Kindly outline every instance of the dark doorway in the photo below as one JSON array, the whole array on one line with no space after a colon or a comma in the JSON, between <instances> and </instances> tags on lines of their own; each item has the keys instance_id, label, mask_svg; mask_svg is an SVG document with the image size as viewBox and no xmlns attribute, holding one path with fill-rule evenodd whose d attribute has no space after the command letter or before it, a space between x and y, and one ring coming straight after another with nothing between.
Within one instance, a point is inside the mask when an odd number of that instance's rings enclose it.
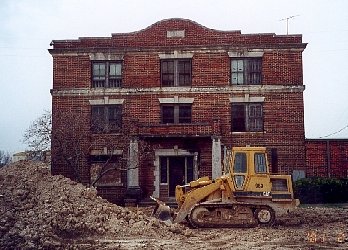
<instances>
[{"instance_id":1,"label":"dark doorway","mask_svg":"<svg viewBox=\"0 0 348 250\"><path fill-rule=\"evenodd\" d=\"M170 197L175 196L175 189L176 185L181 185L185 184L185 157L169 157L169 195Z\"/></svg>"},{"instance_id":2,"label":"dark doorway","mask_svg":"<svg viewBox=\"0 0 348 250\"><path fill-rule=\"evenodd\" d=\"M184 185L188 183L193 180L194 176L194 171L193 156L166 156L164 157L160 157L160 176L161 186L167 184L168 192L168 197L175 197L175 189L176 185Z\"/></svg>"}]
</instances>

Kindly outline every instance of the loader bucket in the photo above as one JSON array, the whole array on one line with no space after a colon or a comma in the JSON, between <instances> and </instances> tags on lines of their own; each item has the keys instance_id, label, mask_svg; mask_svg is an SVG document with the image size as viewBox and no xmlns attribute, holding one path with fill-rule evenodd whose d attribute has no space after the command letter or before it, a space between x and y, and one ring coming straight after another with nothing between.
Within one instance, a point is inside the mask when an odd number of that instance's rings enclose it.
<instances>
[{"instance_id":1,"label":"loader bucket","mask_svg":"<svg viewBox=\"0 0 348 250\"><path fill-rule=\"evenodd\" d=\"M156 205L152 213L152 216L160 220L171 224L173 220L172 217L172 215L170 207L163 202L151 196L149 197L155 201L156 201Z\"/></svg>"}]
</instances>

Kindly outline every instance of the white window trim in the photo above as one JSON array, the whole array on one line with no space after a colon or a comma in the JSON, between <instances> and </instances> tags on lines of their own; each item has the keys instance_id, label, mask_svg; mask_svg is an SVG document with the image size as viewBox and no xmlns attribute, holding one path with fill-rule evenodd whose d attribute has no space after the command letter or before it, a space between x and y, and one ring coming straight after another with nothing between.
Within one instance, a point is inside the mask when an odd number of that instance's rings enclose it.
<instances>
[{"instance_id":1,"label":"white window trim","mask_svg":"<svg viewBox=\"0 0 348 250\"><path fill-rule=\"evenodd\" d=\"M108 97L104 97L103 99L99 99L89 100L90 105L122 105L124 103L125 99L111 99Z\"/></svg>"},{"instance_id":2,"label":"white window trim","mask_svg":"<svg viewBox=\"0 0 348 250\"><path fill-rule=\"evenodd\" d=\"M105 149L99 150L91 150L90 155L95 156L109 155L113 155L113 156L115 155L122 156L123 152L123 150L111 149L111 150L106 147L103 148Z\"/></svg>"},{"instance_id":3,"label":"white window trim","mask_svg":"<svg viewBox=\"0 0 348 250\"><path fill-rule=\"evenodd\" d=\"M243 97L233 97L229 98L230 103L255 103L253 102L261 103L265 101L265 97L250 97L249 94L245 94L245 96Z\"/></svg>"},{"instance_id":4,"label":"white window trim","mask_svg":"<svg viewBox=\"0 0 348 250\"><path fill-rule=\"evenodd\" d=\"M104 61L122 61L124 59L124 55L108 53L98 52L96 53L90 53L89 56L91 61L99 61L97 60Z\"/></svg>"},{"instance_id":5,"label":"white window trim","mask_svg":"<svg viewBox=\"0 0 348 250\"><path fill-rule=\"evenodd\" d=\"M158 54L160 59L189 59L193 58L194 53L186 52L175 51L177 50L173 51L175 52L169 53L160 53Z\"/></svg>"},{"instance_id":6,"label":"white window trim","mask_svg":"<svg viewBox=\"0 0 348 250\"><path fill-rule=\"evenodd\" d=\"M194 98L188 98L175 96L171 98L158 98L161 105L162 104L192 104L194 102Z\"/></svg>"},{"instance_id":7,"label":"white window trim","mask_svg":"<svg viewBox=\"0 0 348 250\"><path fill-rule=\"evenodd\" d=\"M242 57L263 57L264 53L263 51L229 51L228 53L229 57L235 58Z\"/></svg>"}]
</instances>

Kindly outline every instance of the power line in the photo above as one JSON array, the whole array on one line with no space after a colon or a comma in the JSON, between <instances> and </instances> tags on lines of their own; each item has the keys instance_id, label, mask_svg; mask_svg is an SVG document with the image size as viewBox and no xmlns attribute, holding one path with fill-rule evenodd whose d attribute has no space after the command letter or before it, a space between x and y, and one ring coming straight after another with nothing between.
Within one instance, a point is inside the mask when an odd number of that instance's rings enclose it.
<instances>
[{"instance_id":1,"label":"power line","mask_svg":"<svg viewBox=\"0 0 348 250\"><path fill-rule=\"evenodd\" d=\"M325 136L319 137L320 138L326 138L339 133L348 128L348 123L347 125L337 131L332 133Z\"/></svg>"}]
</instances>

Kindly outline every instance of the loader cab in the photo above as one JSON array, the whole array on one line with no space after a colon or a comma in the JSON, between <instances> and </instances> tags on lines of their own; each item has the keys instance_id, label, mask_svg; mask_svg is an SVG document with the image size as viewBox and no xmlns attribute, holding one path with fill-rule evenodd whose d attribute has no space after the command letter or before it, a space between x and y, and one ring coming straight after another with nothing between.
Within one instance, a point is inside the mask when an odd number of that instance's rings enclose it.
<instances>
[{"instance_id":1,"label":"loader cab","mask_svg":"<svg viewBox=\"0 0 348 250\"><path fill-rule=\"evenodd\" d=\"M230 163L230 173L232 181L234 185L235 190L239 191L258 192L264 192L270 190L270 186L269 165L267 160L266 147L236 147L232 149L232 157Z\"/></svg>"}]
</instances>

